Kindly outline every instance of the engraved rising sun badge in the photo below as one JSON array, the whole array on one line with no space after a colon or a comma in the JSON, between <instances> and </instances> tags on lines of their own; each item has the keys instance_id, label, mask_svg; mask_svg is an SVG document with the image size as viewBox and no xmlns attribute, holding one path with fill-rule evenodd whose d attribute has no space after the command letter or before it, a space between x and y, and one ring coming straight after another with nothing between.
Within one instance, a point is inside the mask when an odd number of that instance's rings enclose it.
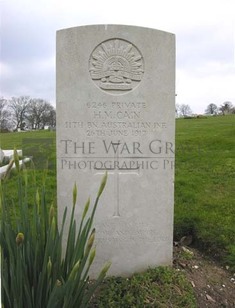
<instances>
[{"instance_id":1,"label":"engraved rising sun badge","mask_svg":"<svg viewBox=\"0 0 235 308\"><path fill-rule=\"evenodd\" d=\"M90 57L89 64L89 69L91 77L98 87L112 94L120 94L125 91L129 91L133 89L138 85L142 78L144 70L143 58L139 51L134 45L127 41L120 39L111 39L102 43L95 48L92 53Z\"/></svg>"}]
</instances>

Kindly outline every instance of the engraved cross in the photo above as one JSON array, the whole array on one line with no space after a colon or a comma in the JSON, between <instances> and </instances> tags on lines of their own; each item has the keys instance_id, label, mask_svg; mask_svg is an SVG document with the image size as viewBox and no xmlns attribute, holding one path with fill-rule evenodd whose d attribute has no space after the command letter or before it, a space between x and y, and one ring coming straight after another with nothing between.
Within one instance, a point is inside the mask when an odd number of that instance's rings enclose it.
<instances>
[{"instance_id":1,"label":"engraved cross","mask_svg":"<svg viewBox=\"0 0 235 308\"><path fill-rule=\"evenodd\" d=\"M121 168L120 169L119 164L114 164L114 168L96 168L97 172L99 170L108 171L109 177L111 174L114 178L113 185L114 183L114 191L116 196L115 200L116 200L114 207L114 212L113 217L120 217L120 184L121 176L128 175L132 175L139 176L139 167L137 168ZM116 142L112 142L112 145L117 147L117 149L115 153L114 160L119 161L119 149L120 141ZM100 173L100 172L96 174L99 175L103 175L104 173L105 172Z\"/></svg>"}]
</instances>

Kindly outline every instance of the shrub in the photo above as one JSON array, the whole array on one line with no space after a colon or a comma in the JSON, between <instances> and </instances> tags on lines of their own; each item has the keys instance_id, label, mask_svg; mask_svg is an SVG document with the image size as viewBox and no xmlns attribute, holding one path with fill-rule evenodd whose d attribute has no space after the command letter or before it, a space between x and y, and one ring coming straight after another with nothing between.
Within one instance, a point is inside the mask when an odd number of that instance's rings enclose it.
<instances>
[{"instance_id":1,"label":"shrub","mask_svg":"<svg viewBox=\"0 0 235 308\"><path fill-rule=\"evenodd\" d=\"M2 300L5 308L11 307L24 308L54 307L58 308L87 307L88 304L95 290L104 278L109 268L110 264L106 264L101 271L99 276L95 283L89 285L89 278L88 273L95 256L95 249L93 246L95 235L95 229L92 229L92 224L98 202L106 183L107 178L107 174L103 177L90 217L86 217L90 202L89 198L85 205L77 237L76 234L76 222L74 218L74 213L77 196L77 188L74 184L73 193L73 204L69 227L68 236L66 243L65 253L62 252L62 247L63 235L67 212L67 208L65 209L61 228L58 228L56 217L56 210L53 204L49 207L47 206L45 188L46 170L44 173L43 184L40 190L36 189L34 196L34 206L31 210L28 205L28 177L26 169L20 171L19 164L19 160L15 150L14 159L16 166L18 181L18 203L15 210L15 217L9 216L8 206L8 202L6 197L5 184L6 179L1 182L0 191L0 204L1 214L0 237L2 268Z\"/></svg>"}]
</instances>

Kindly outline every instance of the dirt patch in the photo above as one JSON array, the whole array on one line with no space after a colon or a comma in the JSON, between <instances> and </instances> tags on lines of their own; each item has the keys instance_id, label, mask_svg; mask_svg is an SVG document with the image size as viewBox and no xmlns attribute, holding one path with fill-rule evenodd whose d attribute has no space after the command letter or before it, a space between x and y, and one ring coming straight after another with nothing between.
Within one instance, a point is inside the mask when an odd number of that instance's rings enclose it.
<instances>
[{"instance_id":1,"label":"dirt patch","mask_svg":"<svg viewBox=\"0 0 235 308\"><path fill-rule=\"evenodd\" d=\"M182 246L174 247L174 267L179 271L184 272L187 278L192 285L198 302L198 307L202 308L207 307L225 307L231 308L235 307L235 274L227 269L222 267L214 261L210 259L195 249Z\"/></svg>"}]
</instances>

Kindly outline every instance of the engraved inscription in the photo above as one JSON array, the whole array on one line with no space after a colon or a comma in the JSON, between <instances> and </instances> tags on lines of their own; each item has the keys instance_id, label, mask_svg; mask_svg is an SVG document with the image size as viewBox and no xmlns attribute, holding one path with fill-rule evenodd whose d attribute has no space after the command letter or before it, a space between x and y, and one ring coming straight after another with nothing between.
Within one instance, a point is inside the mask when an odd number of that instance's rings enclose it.
<instances>
[{"instance_id":1,"label":"engraved inscription","mask_svg":"<svg viewBox=\"0 0 235 308\"><path fill-rule=\"evenodd\" d=\"M161 232L156 232L155 225L151 224L152 223L146 224L146 222L141 222L138 218L134 221L128 220L128 223L125 219L123 220L119 220L117 225L114 220L111 222L97 223L96 227L97 229L97 234L98 234L96 238L99 243L103 242L107 244L114 240L121 243L125 241L129 243L131 242L135 242L137 238L149 242L153 242L166 241L170 240L169 236Z\"/></svg>"},{"instance_id":2,"label":"engraved inscription","mask_svg":"<svg viewBox=\"0 0 235 308\"><path fill-rule=\"evenodd\" d=\"M129 42L122 39L111 39L102 43L95 48L90 57L89 64L89 69L91 77L98 87L107 92L111 94L120 94L124 93L133 89L138 85L142 78L144 71L144 67L143 58L140 52L134 45Z\"/></svg>"},{"instance_id":3,"label":"engraved inscription","mask_svg":"<svg viewBox=\"0 0 235 308\"><path fill-rule=\"evenodd\" d=\"M72 121L65 121L63 126L67 129L77 129L79 130L84 129L87 137L97 137L101 138L106 137L126 137L130 136L137 137L146 136L149 134L159 134L168 128L167 123L161 121L158 114L158 119L151 121L148 118L148 110L149 104L145 101L126 101L112 100L108 103L104 101L88 101L84 104L89 115L89 121L85 121L80 118L77 118Z\"/></svg>"}]
</instances>

